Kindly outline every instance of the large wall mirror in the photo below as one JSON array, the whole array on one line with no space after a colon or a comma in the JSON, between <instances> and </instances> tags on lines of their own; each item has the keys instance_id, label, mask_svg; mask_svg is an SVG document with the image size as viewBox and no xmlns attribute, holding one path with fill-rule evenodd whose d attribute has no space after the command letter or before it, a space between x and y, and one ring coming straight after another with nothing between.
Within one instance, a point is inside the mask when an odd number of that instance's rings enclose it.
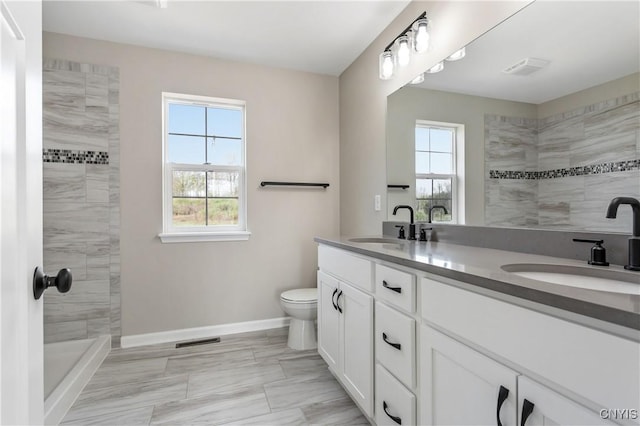
<instances>
[{"instance_id":1,"label":"large wall mirror","mask_svg":"<svg viewBox=\"0 0 640 426\"><path fill-rule=\"evenodd\" d=\"M621 209L617 220L605 219L606 206L614 196L640 197L640 3L635 1L536 2L531 4L467 46L465 58L445 63L442 72L425 75L424 83L405 86L389 96L387 102L387 171L389 220L405 220L390 213L396 204L416 205L418 220L426 220L431 206L445 206L432 211L434 220L473 225L621 232L631 231L631 209ZM409 185L403 189L395 185Z\"/></svg>"}]
</instances>

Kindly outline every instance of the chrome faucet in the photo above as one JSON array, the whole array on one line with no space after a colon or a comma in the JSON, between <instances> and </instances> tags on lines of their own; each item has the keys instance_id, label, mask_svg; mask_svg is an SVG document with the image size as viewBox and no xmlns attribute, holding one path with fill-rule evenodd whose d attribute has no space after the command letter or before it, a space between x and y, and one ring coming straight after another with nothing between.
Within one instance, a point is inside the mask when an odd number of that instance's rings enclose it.
<instances>
[{"instance_id":1,"label":"chrome faucet","mask_svg":"<svg viewBox=\"0 0 640 426\"><path fill-rule=\"evenodd\" d=\"M393 211L393 215L397 215L396 214L399 209L408 209L410 213L410 218L409 233L408 240L414 240L416 239L415 234L416 234L415 230L414 215L414 211L412 207L408 205L398 205L396 206L395 206Z\"/></svg>"},{"instance_id":2,"label":"chrome faucet","mask_svg":"<svg viewBox=\"0 0 640 426\"><path fill-rule=\"evenodd\" d=\"M622 204L627 204L631 206L633 213L633 230L632 237L629 238L628 255L628 264L623 267L626 269L636 271L640 271L640 201L634 198L628 197L617 197L612 199L607 209L606 217L611 219L616 218L618 207Z\"/></svg>"},{"instance_id":3,"label":"chrome faucet","mask_svg":"<svg viewBox=\"0 0 640 426\"><path fill-rule=\"evenodd\" d=\"M428 217L428 223L432 223L432 211L435 209L442 209L444 212L444 214L448 214L448 211L446 207L442 205L433 205L433 206L429 208Z\"/></svg>"}]
</instances>

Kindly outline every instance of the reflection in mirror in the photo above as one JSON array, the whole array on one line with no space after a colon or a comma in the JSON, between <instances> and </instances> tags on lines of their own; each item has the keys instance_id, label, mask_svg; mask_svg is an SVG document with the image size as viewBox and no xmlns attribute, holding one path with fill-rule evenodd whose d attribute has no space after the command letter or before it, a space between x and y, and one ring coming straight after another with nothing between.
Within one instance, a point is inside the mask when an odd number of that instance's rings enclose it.
<instances>
[{"instance_id":1,"label":"reflection in mirror","mask_svg":"<svg viewBox=\"0 0 640 426\"><path fill-rule=\"evenodd\" d=\"M461 61L445 62L444 71L426 75L423 83L404 87L387 98L387 182L391 185L411 185L408 189L388 189L388 209L400 203L416 206L418 220L428 220L429 208L436 204L446 204L451 214L434 214L434 220L479 225L630 232L631 210L622 212L626 217L615 221L605 219L606 207L613 196L640 197L640 20L640 2L535 2L466 47L466 55Z\"/></svg>"}]
</instances>

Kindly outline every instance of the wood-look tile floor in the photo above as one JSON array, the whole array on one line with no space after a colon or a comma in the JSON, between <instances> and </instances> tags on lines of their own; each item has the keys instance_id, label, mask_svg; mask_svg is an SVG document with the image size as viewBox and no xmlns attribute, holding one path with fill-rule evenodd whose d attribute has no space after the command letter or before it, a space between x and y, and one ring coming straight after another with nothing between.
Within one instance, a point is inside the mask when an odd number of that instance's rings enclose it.
<instances>
[{"instance_id":1,"label":"wood-look tile floor","mask_svg":"<svg viewBox=\"0 0 640 426\"><path fill-rule=\"evenodd\" d=\"M62 425L139 425L160 424L183 425L203 424L210 425L369 425L367 420L331 374L316 350L296 351L287 347L287 328L220 337L222 342L176 349L174 343L126 349L113 349L62 421Z\"/></svg>"}]
</instances>

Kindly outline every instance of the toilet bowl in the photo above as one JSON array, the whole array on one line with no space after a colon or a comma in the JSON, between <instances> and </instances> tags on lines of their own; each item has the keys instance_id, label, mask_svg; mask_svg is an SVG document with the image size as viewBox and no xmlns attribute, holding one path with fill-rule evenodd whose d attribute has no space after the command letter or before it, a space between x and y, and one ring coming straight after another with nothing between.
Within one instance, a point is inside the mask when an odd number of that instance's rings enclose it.
<instances>
[{"instance_id":1,"label":"toilet bowl","mask_svg":"<svg viewBox=\"0 0 640 426\"><path fill-rule=\"evenodd\" d=\"M300 350L312 349L317 347L315 321L317 314L317 288L305 288L285 291L281 294L280 300L282 308L291 318L289 327L288 346L293 349Z\"/></svg>"}]
</instances>

